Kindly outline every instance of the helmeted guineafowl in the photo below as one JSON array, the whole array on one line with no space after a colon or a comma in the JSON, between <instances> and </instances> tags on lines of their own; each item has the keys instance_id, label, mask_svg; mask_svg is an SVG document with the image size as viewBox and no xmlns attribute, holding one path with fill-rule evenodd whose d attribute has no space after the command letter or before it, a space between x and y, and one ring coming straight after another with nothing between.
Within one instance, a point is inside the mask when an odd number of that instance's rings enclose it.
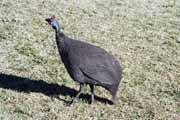
<instances>
[{"instance_id":1,"label":"helmeted guineafowl","mask_svg":"<svg viewBox=\"0 0 180 120\"><path fill-rule=\"evenodd\" d=\"M101 86L103 87L111 93L112 97L112 103L115 103L116 95L118 88L122 75L122 70L120 65L117 60L103 49L97 46L92 45L84 42L82 41L71 39L61 32L60 26L58 22L55 18L54 16L50 18L45 19L52 27L55 31L56 37L56 41L59 53L64 64L68 72L72 79L80 84L80 88L78 93L74 99L72 99L71 103L73 103L75 99L79 97L79 96L82 92L82 88L84 84L88 84L90 86L91 92L91 103L94 102L94 85Z\"/></svg>"}]
</instances>

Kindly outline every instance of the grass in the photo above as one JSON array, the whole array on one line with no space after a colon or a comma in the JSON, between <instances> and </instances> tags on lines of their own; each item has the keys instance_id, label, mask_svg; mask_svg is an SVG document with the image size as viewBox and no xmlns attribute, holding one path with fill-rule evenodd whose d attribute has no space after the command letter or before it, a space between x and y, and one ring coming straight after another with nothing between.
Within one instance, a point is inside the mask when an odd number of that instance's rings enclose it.
<instances>
[{"instance_id":1,"label":"grass","mask_svg":"<svg viewBox=\"0 0 180 120\"><path fill-rule=\"evenodd\" d=\"M0 119L5 120L47 120L64 120L71 119L100 120L109 119L116 120L123 119L128 120L133 119L176 120L180 119L180 54L180 23L180 2L177 0L115 0L111 1L107 0L78 0L80 1L71 0L64 1L56 0L47 1L41 0L37 1L33 0L29 1L25 0L0 0L0 94ZM89 97L88 94L89 88L85 87L85 92L74 106L68 107L64 106L64 101L70 100L77 92L78 86L68 75L59 57L55 42L55 38L54 33L44 20L52 15L56 15L61 24L62 30L65 34L73 38L82 40L102 47L115 56L120 62L123 67L123 78L120 85L118 93L117 105L114 106L104 103L105 98L110 98L110 94L102 88L96 86L96 103L92 105L88 104ZM55 98L58 95L60 99Z\"/></svg>"}]
</instances>

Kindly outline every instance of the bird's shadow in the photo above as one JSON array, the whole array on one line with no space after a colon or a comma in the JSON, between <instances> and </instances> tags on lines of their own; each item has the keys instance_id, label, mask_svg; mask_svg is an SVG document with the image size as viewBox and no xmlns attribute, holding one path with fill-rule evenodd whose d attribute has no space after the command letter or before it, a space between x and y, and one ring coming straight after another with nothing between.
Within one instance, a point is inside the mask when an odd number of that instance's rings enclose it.
<instances>
[{"instance_id":1,"label":"bird's shadow","mask_svg":"<svg viewBox=\"0 0 180 120\"><path fill-rule=\"evenodd\" d=\"M17 76L13 75L4 74L0 73L0 88L8 89L13 90L19 92L29 93L32 92L41 93L50 97L61 96L66 96L75 97L78 91L72 88L64 86L65 85L59 85L55 83L49 83L45 81L41 80L35 80L27 78ZM99 101L103 103L106 103L111 104L111 101L107 99L101 97L95 96L95 100ZM86 101L88 102L86 103L90 103L90 98L91 98L89 94L81 94L80 97L82 99ZM58 99L64 102L70 102L64 99Z\"/></svg>"}]
</instances>

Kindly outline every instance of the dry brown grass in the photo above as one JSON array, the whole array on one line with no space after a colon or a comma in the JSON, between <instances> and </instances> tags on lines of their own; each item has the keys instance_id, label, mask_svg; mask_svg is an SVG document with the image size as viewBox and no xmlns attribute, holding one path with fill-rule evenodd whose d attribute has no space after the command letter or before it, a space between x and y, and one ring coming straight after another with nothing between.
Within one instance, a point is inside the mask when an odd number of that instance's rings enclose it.
<instances>
[{"instance_id":1,"label":"dry brown grass","mask_svg":"<svg viewBox=\"0 0 180 120\"><path fill-rule=\"evenodd\" d=\"M180 26L180 0L85 0L53 0L49 1L45 0L33 0L29 1L25 0L0 0L0 74L0 103L0 119L7 120L47 120L51 120L55 119L62 120L76 119L89 120L102 120L106 119L113 120L123 119L127 120L132 119L149 119L176 120L180 119ZM79 102L72 107L65 107L63 101L55 98L51 99L51 97L45 93L49 91L47 86L56 82L59 86L64 85L69 90L78 89L78 85L71 80L60 61L55 42L54 32L49 28L44 19L52 15L56 15L60 22L64 33L73 38L82 40L102 47L114 55L121 63L123 67L123 78L119 88L117 106L112 106L98 101L92 105L88 104L86 99L80 99ZM96 88L96 94L101 97L110 98L110 94L102 88ZM65 100L69 100L72 98L67 94L58 96ZM54 89L58 85L52 85ZM35 81L42 80L40 83ZM87 93L89 88L85 89ZM52 91L57 93L56 89ZM15 76L7 76L10 74Z\"/></svg>"}]
</instances>

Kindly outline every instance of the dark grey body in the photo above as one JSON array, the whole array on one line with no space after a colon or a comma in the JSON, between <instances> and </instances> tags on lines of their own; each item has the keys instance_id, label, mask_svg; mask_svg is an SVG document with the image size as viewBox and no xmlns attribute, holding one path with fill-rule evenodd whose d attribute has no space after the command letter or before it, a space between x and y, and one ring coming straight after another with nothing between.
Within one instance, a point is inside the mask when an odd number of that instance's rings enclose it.
<instances>
[{"instance_id":1,"label":"dark grey body","mask_svg":"<svg viewBox=\"0 0 180 120\"><path fill-rule=\"evenodd\" d=\"M108 90L112 94L113 98L115 98L121 78L122 72L120 65L117 60L103 49L99 47L83 42L78 40L74 40L65 36L63 33L57 31L56 36L56 40L58 49L62 60L69 74L72 78L75 81L81 84L85 84L102 86L103 87Z\"/></svg>"}]
</instances>

